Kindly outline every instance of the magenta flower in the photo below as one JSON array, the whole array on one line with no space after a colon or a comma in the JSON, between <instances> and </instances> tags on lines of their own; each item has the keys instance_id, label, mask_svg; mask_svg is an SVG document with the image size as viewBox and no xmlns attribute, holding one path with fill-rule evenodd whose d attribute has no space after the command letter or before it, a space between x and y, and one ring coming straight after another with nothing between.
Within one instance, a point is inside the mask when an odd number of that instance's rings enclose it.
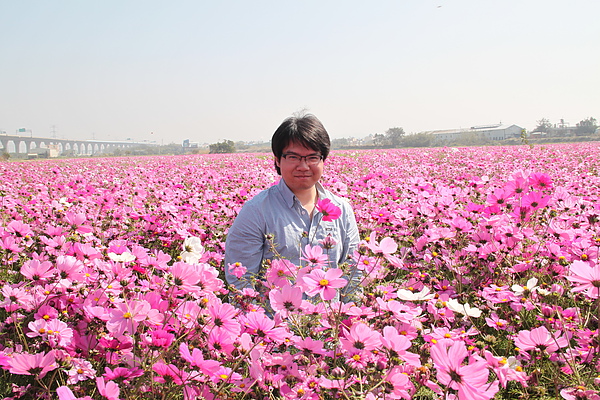
<instances>
[{"instance_id":1,"label":"magenta flower","mask_svg":"<svg viewBox=\"0 0 600 400\"><path fill-rule=\"evenodd\" d=\"M316 207L318 211L322 213L323 216L322 221L332 221L338 219L341 215L341 209L331 202L331 200L327 198L321 199L317 202Z\"/></svg>"},{"instance_id":2,"label":"magenta flower","mask_svg":"<svg viewBox=\"0 0 600 400\"><path fill-rule=\"evenodd\" d=\"M551 198L550 196L547 196L540 192L534 192L532 191L522 197L521 202L522 207L529 207L533 209L540 209L546 206Z\"/></svg>"},{"instance_id":3,"label":"magenta flower","mask_svg":"<svg viewBox=\"0 0 600 400\"><path fill-rule=\"evenodd\" d=\"M336 289L346 286L347 282L344 278L340 278L343 274L342 270L338 268L333 268L326 271L326 272L320 269L316 269L303 277L303 282L306 286L305 293L310 296L313 296L319 294L323 300L327 301L333 299L336 294Z\"/></svg>"},{"instance_id":4,"label":"magenta flower","mask_svg":"<svg viewBox=\"0 0 600 400\"><path fill-rule=\"evenodd\" d=\"M569 268L571 275L566 276L567 279L577 285L571 290L575 292L583 292L588 297L592 299L597 299L600 295L600 265L592 266L587 262L576 260L571 265Z\"/></svg>"}]
</instances>

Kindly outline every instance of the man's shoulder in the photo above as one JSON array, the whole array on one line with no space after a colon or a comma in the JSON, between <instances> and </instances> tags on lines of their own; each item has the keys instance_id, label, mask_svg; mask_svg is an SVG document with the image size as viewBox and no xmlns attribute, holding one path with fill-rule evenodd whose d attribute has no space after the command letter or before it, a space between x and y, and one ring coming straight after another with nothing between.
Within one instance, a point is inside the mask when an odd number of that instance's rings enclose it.
<instances>
[{"instance_id":1,"label":"man's shoulder","mask_svg":"<svg viewBox=\"0 0 600 400\"><path fill-rule=\"evenodd\" d=\"M276 201L278 194L277 185L275 185L263 190L247 201L244 205L245 208L260 208L263 206Z\"/></svg>"},{"instance_id":2,"label":"man's shoulder","mask_svg":"<svg viewBox=\"0 0 600 400\"><path fill-rule=\"evenodd\" d=\"M348 204L349 206L350 202L349 199L346 198L338 195L332 192L321 185L320 192L320 194L324 195L324 197L330 199L333 203L338 205L341 204Z\"/></svg>"}]
</instances>

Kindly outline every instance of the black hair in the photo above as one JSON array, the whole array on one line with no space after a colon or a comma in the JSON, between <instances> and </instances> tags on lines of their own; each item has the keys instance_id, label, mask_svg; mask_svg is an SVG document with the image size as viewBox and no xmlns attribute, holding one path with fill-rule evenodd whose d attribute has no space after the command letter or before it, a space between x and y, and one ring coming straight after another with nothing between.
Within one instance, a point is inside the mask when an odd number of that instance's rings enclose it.
<instances>
[{"instance_id":1,"label":"black hair","mask_svg":"<svg viewBox=\"0 0 600 400\"><path fill-rule=\"evenodd\" d=\"M325 161L330 151L330 139L326 130L318 118L311 114L305 114L300 116L293 116L288 118L282 122L273 135L271 142L272 151L277 160L280 161L285 148L293 142L320 153ZM278 174L281 175L281 171L276 162L275 167Z\"/></svg>"}]
</instances>

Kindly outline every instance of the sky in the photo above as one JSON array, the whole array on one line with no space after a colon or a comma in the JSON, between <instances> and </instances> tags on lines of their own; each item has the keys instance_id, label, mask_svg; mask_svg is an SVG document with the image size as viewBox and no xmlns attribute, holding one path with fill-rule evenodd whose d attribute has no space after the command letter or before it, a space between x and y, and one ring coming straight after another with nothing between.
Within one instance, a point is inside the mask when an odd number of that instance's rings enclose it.
<instances>
[{"instance_id":1,"label":"sky","mask_svg":"<svg viewBox=\"0 0 600 400\"><path fill-rule=\"evenodd\" d=\"M268 141L280 122L294 113L304 109L320 118L332 138L360 138L401 126L407 133L499 123L516 124L531 131L542 118L573 125L588 117L600 118L600 1L592 0L237 0L214 1L114 0L91 1L71 0L0 0L0 129L10 134L23 127L34 136L76 139L153 141L162 144L183 142L215 143L222 140L245 141Z\"/></svg>"}]
</instances>

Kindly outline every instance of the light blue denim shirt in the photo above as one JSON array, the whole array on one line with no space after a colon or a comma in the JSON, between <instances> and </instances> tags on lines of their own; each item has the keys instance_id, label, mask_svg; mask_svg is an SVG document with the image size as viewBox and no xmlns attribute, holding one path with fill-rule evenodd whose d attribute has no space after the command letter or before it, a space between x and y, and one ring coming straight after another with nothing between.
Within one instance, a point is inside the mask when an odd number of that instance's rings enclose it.
<instances>
[{"instance_id":1,"label":"light blue denim shirt","mask_svg":"<svg viewBox=\"0 0 600 400\"><path fill-rule=\"evenodd\" d=\"M225 253L225 270L227 283L239 289L251 286L249 277L258 276L263 260L275 258L265 237L268 233L274 236L275 249L284 258L297 265L306 265L305 261L301 262L302 250L310 242L311 246L319 245L319 241L330 235L337 243L333 248L325 251L329 255L330 267L349 261L348 256L353 254L359 241L359 233L354 213L348 201L323 188L320 183L316 183L319 199L327 198L341 209L341 217L332 221L322 221L323 215L315 208L312 219L282 178L279 183L261 192L245 203L227 234ZM246 273L240 280L230 273L228 265L239 262L248 269ZM351 272L354 281L356 281L356 269Z\"/></svg>"}]
</instances>

